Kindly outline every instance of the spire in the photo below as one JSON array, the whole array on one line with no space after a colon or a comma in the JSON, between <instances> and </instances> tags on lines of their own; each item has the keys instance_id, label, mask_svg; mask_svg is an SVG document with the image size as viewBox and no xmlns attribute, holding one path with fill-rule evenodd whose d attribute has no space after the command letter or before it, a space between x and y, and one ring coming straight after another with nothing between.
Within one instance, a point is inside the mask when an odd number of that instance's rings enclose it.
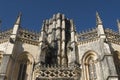
<instances>
[{"instance_id":1,"label":"spire","mask_svg":"<svg viewBox=\"0 0 120 80\"><path fill-rule=\"evenodd\" d=\"M15 35L11 35L11 38L15 41L16 38L18 34L19 27L20 27L21 18L21 14L20 12L15 23L13 27L13 32L11 33Z\"/></svg>"},{"instance_id":2,"label":"spire","mask_svg":"<svg viewBox=\"0 0 120 80\"><path fill-rule=\"evenodd\" d=\"M45 20L43 20L43 22L41 30L44 31L45 30L44 26L45 28Z\"/></svg>"},{"instance_id":3,"label":"spire","mask_svg":"<svg viewBox=\"0 0 120 80\"><path fill-rule=\"evenodd\" d=\"M102 23L102 21L97 11L96 13L96 22L97 30L98 34L101 39L105 39L106 38L104 30Z\"/></svg>"},{"instance_id":4,"label":"spire","mask_svg":"<svg viewBox=\"0 0 120 80\"><path fill-rule=\"evenodd\" d=\"M21 14L22 16L21 12L20 12L15 23L15 24L20 25L21 19Z\"/></svg>"},{"instance_id":5,"label":"spire","mask_svg":"<svg viewBox=\"0 0 120 80\"><path fill-rule=\"evenodd\" d=\"M117 26L120 27L120 22L118 18L117 21Z\"/></svg>"},{"instance_id":6,"label":"spire","mask_svg":"<svg viewBox=\"0 0 120 80\"><path fill-rule=\"evenodd\" d=\"M0 19L0 31L1 29L2 19L1 21Z\"/></svg>"},{"instance_id":7,"label":"spire","mask_svg":"<svg viewBox=\"0 0 120 80\"><path fill-rule=\"evenodd\" d=\"M96 23L97 25L102 24L102 21L97 11L96 14Z\"/></svg>"},{"instance_id":8,"label":"spire","mask_svg":"<svg viewBox=\"0 0 120 80\"><path fill-rule=\"evenodd\" d=\"M120 22L118 18L117 20L117 24L119 33L120 33Z\"/></svg>"},{"instance_id":9,"label":"spire","mask_svg":"<svg viewBox=\"0 0 120 80\"><path fill-rule=\"evenodd\" d=\"M72 19L70 19L71 27L71 31L75 31L74 23Z\"/></svg>"}]
</instances>

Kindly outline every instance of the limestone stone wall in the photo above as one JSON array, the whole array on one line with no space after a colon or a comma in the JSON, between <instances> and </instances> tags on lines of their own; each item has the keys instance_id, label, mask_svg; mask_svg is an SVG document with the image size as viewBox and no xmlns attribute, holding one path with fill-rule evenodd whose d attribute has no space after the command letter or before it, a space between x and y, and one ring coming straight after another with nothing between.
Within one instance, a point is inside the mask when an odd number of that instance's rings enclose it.
<instances>
[{"instance_id":1,"label":"limestone stone wall","mask_svg":"<svg viewBox=\"0 0 120 80\"><path fill-rule=\"evenodd\" d=\"M1 51L5 52L8 45L8 42L6 42L1 44L0 45L0 51Z\"/></svg>"}]
</instances>

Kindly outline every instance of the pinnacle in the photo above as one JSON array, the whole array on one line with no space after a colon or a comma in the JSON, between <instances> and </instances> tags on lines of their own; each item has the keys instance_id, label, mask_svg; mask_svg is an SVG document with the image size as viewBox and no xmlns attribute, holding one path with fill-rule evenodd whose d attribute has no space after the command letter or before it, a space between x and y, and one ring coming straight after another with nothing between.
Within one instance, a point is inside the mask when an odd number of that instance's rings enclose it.
<instances>
[{"instance_id":1,"label":"pinnacle","mask_svg":"<svg viewBox=\"0 0 120 80\"><path fill-rule=\"evenodd\" d=\"M96 24L99 25L97 24L102 24L102 21L97 11L96 13Z\"/></svg>"},{"instance_id":2,"label":"pinnacle","mask_svg":"<svg viewBox=\"0 0 120 80\"><path fill-rule=\"evenodd\" d=\"M22 13L20 12L17 19L15 24L19 25L21 21L21 17Z\"/></svg>"}]
</instances>

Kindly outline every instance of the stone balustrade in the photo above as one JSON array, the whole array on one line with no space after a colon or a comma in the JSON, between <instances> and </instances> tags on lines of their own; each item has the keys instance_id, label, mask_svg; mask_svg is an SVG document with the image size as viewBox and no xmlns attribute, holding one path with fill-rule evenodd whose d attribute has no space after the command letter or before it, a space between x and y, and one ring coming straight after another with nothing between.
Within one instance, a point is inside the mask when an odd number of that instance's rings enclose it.
<instances>
[{"instance_id":1,"label":"stone balustrade","mask_svg":"<svg viewBox=\"0 0 120 80\"><path fill-rule=\"evenodd\" d=\"M36 80L44 80L48 79L53 80L60 80L58 79L63 80L78 80L80 76L80 72L81 72L79 67L62 67L54 65L55 66L45 66L47 65L43 66L37 65L36 67L35 65L34 75Z\"/></svg>"},{"instance_id":2,"label":"stone balustrade","mask_svg":"<svg viewBox=\"0 0 120 80\"><path fill-rule=\"evenodd\" d=\"M37 33L27 30L23 29L19 29L19 30L17 38L18 41L21 41L25 43L36 45L38 45L39 41L39 33Z\"/></svg>"}]
</instances>

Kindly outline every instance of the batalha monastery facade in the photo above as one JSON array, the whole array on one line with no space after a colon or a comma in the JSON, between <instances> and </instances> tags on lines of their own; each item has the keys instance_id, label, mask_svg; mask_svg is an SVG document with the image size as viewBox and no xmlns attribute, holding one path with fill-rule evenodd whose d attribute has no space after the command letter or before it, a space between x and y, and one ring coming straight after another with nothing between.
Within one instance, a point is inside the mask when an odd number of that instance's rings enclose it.
<instances>
[{"instance_id":1,"label":"batalha monastery facade","mask_svg":"<svg viewBox=\"0 0 120 80\"><path fill-rule=\"evenodd\" d=\"M0 80L120 80L120 23L119 19L117 22L118 26L118 32L116 32L110 29L104 29L101 18L100 17L98 13L96 11L96 27L93 29L89 29L88 31L80 33L76 32L75 26L72 19L69 19L64 16L64 14L60 14L60 13L53 15L53 17L49 19L43 21L43 24L40 32L38 33L23 29L21 25L21 14L18 16L13 28L5 31L1 31L0 34Z\"/></svg>"}]
</instances>

